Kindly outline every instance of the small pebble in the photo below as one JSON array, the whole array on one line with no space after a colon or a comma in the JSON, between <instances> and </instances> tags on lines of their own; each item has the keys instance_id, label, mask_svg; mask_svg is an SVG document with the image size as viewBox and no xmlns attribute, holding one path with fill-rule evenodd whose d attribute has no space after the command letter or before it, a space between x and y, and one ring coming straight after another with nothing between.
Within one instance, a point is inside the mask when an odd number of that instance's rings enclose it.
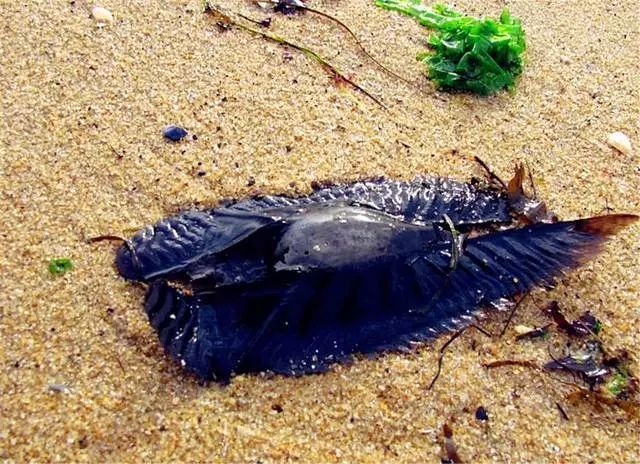
<instances>
[{"instance_id":1,"label":"small pebble","mask_svg":"<svg viewBox=\"0 0 640 464\"><path fill-rule=\"evenodd\" d=\"M622 132L612 132L608 137L607 142L609 145L625 155L629 155L632 151L632 147L630 139Z\"/></svg>"},{"instance_id":2,"label":"small pebble","mask_svg":"<svg viewBox=\"0 0 640 464\"><path fill-rule=\"evenodd\" d=\"M486 410L483 406L479 406L481 407L478 407L475 413L475 416L477 420L483 421L487 421L490 419Z\"/></svg>"},{"instance_id":3,"label":"small pebble","mask_svg":"<svg viewBox=\"0 0 640 464\"><path fill-rule=\"evenodd\" d=\"M163 129L163 133L164 137L172 141L179 141L189 133L185 129L179 126L175 125L168 125Z\"/></svg>"},{"instance_id":4,"label":"small pebble","mask_svg":"<svg viewBox=\"0 0 640 464\"><path fill-rule=\"evenodd\" d=\"M114 18L111 12L105 8L99 6L95 6L92 10L91 14L96 21L99 27L102 27L113 23Z\"/></svg>"},{"instance_id":5,"label":"small pebble","mask_svg":"<svg viewBox=\"0 0 640 464\"><path fill-rule=\"evenodd\" d=\"M66 394L70 393L70 390L68 386L63 384L48 384L48 389L53 392L57 393Z\"/></svg>"}]
</instances>

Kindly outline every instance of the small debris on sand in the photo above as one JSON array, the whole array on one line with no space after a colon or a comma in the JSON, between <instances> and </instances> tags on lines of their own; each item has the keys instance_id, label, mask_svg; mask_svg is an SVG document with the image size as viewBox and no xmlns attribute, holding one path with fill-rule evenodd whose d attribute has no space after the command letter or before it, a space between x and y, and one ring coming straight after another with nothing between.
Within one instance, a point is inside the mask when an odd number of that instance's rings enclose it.
<instances>
[{"instance_id":1,"label":"small debris on sand","mask_svg":"<svg viewBox=\"0 0 640 464\"><path fill-rule=\"evenodd\" d=\"M164 137L170 140L175 142L179 141L188 135L188 132L183 128L174 124L166 126L163 130Z\"/></svg>"},{"instance_id":2,"label":"small debris on sand","mask_svg":"<svg viewBox=\"0 0 640 464\"><path fill-rule=\"evenodd\" d=\"M627 155L631 154L633 150L631 142L627 135L621 132L613 132L608 136L607 140L607 144L617 150L623 154Z\"/></svg>"},{"instance_id":3,"label":"small debris on sand","mask_svg":"<svg viewBox=\"0 0 640 464\"><path fill-rule=\"evenodd\" d=\"M103 27L112 24L114 20L112 13L107 9L100 6L96 6L91 10L91 14L97 23L98 27Z\"/></svg>"}]
</instances>

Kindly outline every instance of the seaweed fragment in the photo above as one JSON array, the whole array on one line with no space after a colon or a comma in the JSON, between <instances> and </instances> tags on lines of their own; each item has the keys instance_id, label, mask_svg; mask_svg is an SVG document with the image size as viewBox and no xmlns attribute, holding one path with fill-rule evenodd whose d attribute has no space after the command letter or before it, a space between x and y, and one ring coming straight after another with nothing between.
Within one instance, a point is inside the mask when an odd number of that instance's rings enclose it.
<instances>
[{"instance_id":1,"label":"seaweed fragment","mask_svg":"<svg viewBox=\"0 0 640 464\"><path fill-rule=\"evenodd\" d=\"M465 16L445 5L437 3L430 7L422 6L420 0L374 0L377 6L402 13L414 17L423 25L436 30L428 39L428 43L432 50L418 55L418 59L428 66L428 77L440 88L468 91L482 95L490 95L502 89L510 89L514 87L516 79L522 73L524 64L522 56L526 48L525 35L520 20L512 16L505 7L497 19Z\"/></svg>"},{"instance_id":2,"label":"seaweed fragment","mask_svg":"<svg viewBox=\"0 0 640 464\"><path fill-rule=\"evenodd\" d=\"M543 365L546 370L563 370L576 376L586 384L589 390L596 393L596 397L602 397L621 400L631 400L638 394L638 381L631 372L630 367L631 359L629 353L623 350L612 355L608 354L599 340L591 339L584 343L580 349L573 351L558 360L552 356L552 360Z\"/></svg>"},{"instance_id":3,"label":"seaweed fragment","mask_svg":"<svg viewBox=\"0 0 640 464\"><path fill-rule=\"evenodd\" d=\"M586 311L573 321L568 321L560 309L558 302L554 300L549 303L543 310L553 321L557 326L561 330L573 337L583 337L591 335L596 335L600 332L602 325L600 321L588 311Z\"/></svg>"},{"instance_id":4,"label":"seaweed fragment","mask_svg":"<svg viewBox=\"0 0 640 464\"><path fill-rule=\"evenodd\" d=\"M400 80L413 87L417 86L407 79L401 76L384 65L369 52L366 49L356 34L344 22L329 14L320 10L310 7L298 0L269 0L274 6L274 11L286 14L292 14L296 12L309 12L327 19L333 22L349 34L354 41L361 52L378 67L388 74ZM264 4L266 7L267 2L258 2L258 4Z\"/></svg>"},{"instance_id":5,"label":"seaweed fragment","mask_svg":"<svg viewBox=\"0 0 640 464\"><path fill-rule=\"evenodd\" d=\"M567 399L572 403L588 401L592 403L594 407L601 409L603 405L614 406L621 409L631 416L640 417L640 381L630 370L631 359L627 351L622 350L612 355L604 354L602 365L608 372L594 381L587 382L587 387L575 383L573 391L567 395Z\"/></svg>"},{"instance_id":6,"label":"seaweed fragment","mask_svg":"<svg viewBox=\"0 0 640 464\"><path fill-rule=\"evenodd\" d=\"M321 187L308 196L263 196L231 201L211 210L190 210L142 229L120 247L116 257L117 268L124 278L149 284L144 307L167 353L198 377L226 382L235 374L267 371L290 375L325 372L335 362L347 362L353 355L400 349L470 325L476 313L493 302L525 294L536 285L550 285L562 271L575 268L600 251L607 238L638 218L631 215L615 215L552 223L520 224L505 191L443 179L419 177L410 182L379 179ZM471 230L476 234L461 245L455 235ZM457 334L440 349L439 372L446 348L463 332Z\"/></svg>"},{"instance_id":7,"label":"seaweed fragment","mask_svg":"<svg viewBox=\"0 0 640 464\"><path fill-rule=\"evenodd\" d=\"M439 352L437 367L436 373L430 383L426 389L431 390L439 378L441 374L444 357L446 351L449 346L469 328L474 328L486 336L491 338L491 334L482 328L474 324L472 325L461 329L455 332L443 345L440 349Z\"/></svg>"},{"instance_id":8,"label":"seaweed fragment","mask_svg":"<svg viewBox=\"0 0 640 464\"><path fill-rule=\"evenodd\" d=\"M65 274L73 269L73 264L70 258L61 257L59 258L54 258L49 261L48 268L49 273L54 276L59 276Z\"/></svg>"},{"instance_id":9,"label":"seaweed fragment","mask_svg":"<svg viewBox=\"0 0 640 464\"><path fill-rule=\"evenodd\" d=\"M563 370L579 376L592 387L601 382L603 378L609 374L608 369L602 365L600 344L593 340L584 344L582 348L563 357L557 359L550 353L552 360L546 363L543 367L548 370Z\"/></svg>"},{"instance_id":10,"label":"seaweed fragment","mask_svg":"<svg viewBox=\"0 0 640 464\"><path fill-rule=\"evenodd\" d=\"M568 415L560 403L556 402L555 403L555 404L561 416L564 420L568 421L570 420Z\"/></svg>"},{"instance_id":11,"label":"seaweed fragment","mask_svg":"<svg viewBox=\"0 0 640 464\"><path fill-rule=\"evenodd\" d=\"M511 360L508 359L504 360L499 360L481 364L486 368L489 369L504 367L509 366L515 366L524 367L537 370L539 367L534 361L528 360Z\"/></svg>"},{"instance_id":12,"label":"seaweed fragment","mask_svg":"<svg viewBox=\"0 0 640 464\"><path fill-rule=\"evenodd\" d=\"M333 78L337 78L346 83L355 90L360 92L384 109L386 109L386 105L364 88L348 77L329 61L313 50L303 45L292 42L284 37L255 29L235 20L229 15L216 6L212 5L209 1L205 1L205 7L204 12L216 18L218 24L222 23L228 28L236 27L252 34L263 38L267 40L290 48L298 51L321 65L324 70Z\"/></svg>"}]
</instances>

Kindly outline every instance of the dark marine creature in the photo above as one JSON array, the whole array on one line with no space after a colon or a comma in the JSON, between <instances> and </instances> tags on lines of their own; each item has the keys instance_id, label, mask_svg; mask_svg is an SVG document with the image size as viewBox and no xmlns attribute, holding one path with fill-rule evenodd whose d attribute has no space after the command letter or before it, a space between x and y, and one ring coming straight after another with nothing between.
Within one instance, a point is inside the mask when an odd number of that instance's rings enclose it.
<instances>
[{"instance_id":1,"label":"dark marine creature","mask_svg":"<svg viewBox=\"0 0 640 464\"><path fill-rule=\"evenodd\" d=\"M267 196L226 203L211 210L189 211L162 220L139 231L117 251L116 265L122 277L149 284L144 308L166 351L187 369L202 378L227 382L233 374L265 371L293 375L325 371L333 363L347 360L354 354L400 349L470 323L479 309L525 292L537 285L552 285L555 277L598 253L607 238L638 218L631 215L613 215L563 222L532 223L525 211L543 211L511 192L444 179L418 178L410 182L379 179L325 187L303 197Z\"/></svg>"}]
</instances>

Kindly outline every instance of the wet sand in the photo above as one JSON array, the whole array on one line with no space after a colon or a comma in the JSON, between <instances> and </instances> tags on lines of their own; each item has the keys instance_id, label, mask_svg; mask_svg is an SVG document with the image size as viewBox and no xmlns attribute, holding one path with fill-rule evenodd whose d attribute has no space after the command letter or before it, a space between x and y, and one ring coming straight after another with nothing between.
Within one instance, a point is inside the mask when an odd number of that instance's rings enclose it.
<instances>
[{"instance_id":1,"label":"wet sand","mask_svg":"<svg viewBox=\"0 0 640 464\"><path fill-rule=\"evenodd\" d=\"M620 410L566 402L568 387L522 368L484 369L480 363L505 358L548 360L547 342L515 342L512 329L500 340L469 331L449 348L440 379L431 392L426 389L436 370L437 350L447 337L407 354L392 354L333 368L329 374L294 378L253 375L236 377L229 386L201 385L166 358L141 308L144 290L120 279L113 268L114 244L85 244L87 237L108 233L125 234L182 208L213 205L222 199L254 192L308 192L312 181L382 175L405 178L424 173L465 179L482 174L468 158L476 154L507 178L515 161L529 162L539 193L562 218L586 217L610 208L617 212L640 212L640 157L618 153L604 144L610 131L624 131L636 144L640 141L639 14L636 1L459 1L456 8L474 15L497 15L505 4L522 19L528 36L528 64L516 91L487 98L435 92L414 55L423 50L427 31L409 18L374 7L369 0L310 0L308 4L347 22L373 56L418 85L419 91L385 74L360 53L348 35L324 19L312 15L274 16L271 30L319 51L387 105L386 111L358 92L334 84L319 65L300 54L239 31L221 32L196 1L111 1L105 4L115 15L114 25L97 29L85 2L2 2L0 33L0 200L4 214L0 230L0 451L1 461L218 462L439 462L442 423L450 422L461 457L468 462L637 462L640 458L639 423ZM563 279L553 292L535 292L518 311L514 324L540 325L546 321L538 308L556 298L570 317L588 309L603 320L606 346L637 352L640 342L640 227L636 224L614 239L600 257ZM161 128L178 122L198 137L175 144L163 141ZM76 269L60 278L48 275L47 262L58 255L72 258ZM266 15L245 1L218 2L259 20ZM498 332L505 315L493 314L482 324ZM473 413L480 404L490 412L488 425L479 424ZM561 418L555 402L564 406L570 420Z\"/></svg>"}]
</instances>

